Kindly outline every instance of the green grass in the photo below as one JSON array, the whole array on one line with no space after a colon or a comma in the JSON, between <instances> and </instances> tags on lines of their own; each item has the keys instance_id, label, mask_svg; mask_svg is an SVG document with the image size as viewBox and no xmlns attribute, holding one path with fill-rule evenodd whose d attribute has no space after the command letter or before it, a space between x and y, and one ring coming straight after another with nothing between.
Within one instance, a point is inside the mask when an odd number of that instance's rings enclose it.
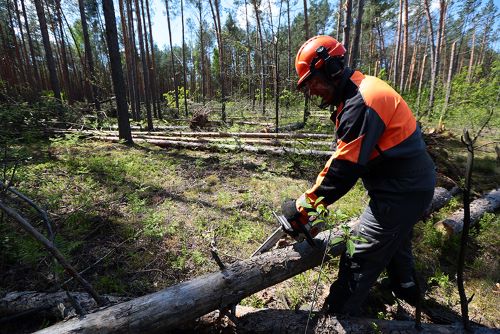
<instances>
[{"instance_id":1,"label":"green grass","mask_svg":"<svg viewBox=\"0 0 500 334\"><path fill-rule=\"evenodd\" d=\"M283 200L296 198L314 182L327 159L303 156L287 155L279 157L250 154L245 152L224 152L212 153L201 151L162 149L149 145L130 146L90 141L72 135L49 141L43 140L28 144L17 143L10 146L15 154L23 157L15 176L15 186L48 210L57 228L56 244L78 270L84 270L108 253L106 258L87 272L86 277L103 293L140 295L219 269L210 254L210 243L215 240L221 258L226 263L247 258L277 226L271 211L278 210ZM455 292L448 292L449 286L455 286L454 272L458 247L458 238L445 239L432 225L461 206L458 198L427 221L418 224L415 230L415 251L417 267L426 279L436 283L431 290L436 295L448 293L450 303L456 301ZM44 288L48 285L41 277L50 275L54 268L43 249L11 221L4 219L0 224L0 270L11 270L23 279L6 281L5 289ZM498 281L498 215L490 214L481 220L479 232L474 234L466 268L468 293L476 292L472 308L492 307L487 316L494 320L494 302L499 300L491 290ZM277 286L273 293L277 299L271 306L293 308L312 302L312 292L318 276L314 270L296 276ZM362 185L358 182L350 192L329 208L338 222L359 216L369 200ZM498 174L491 152L478 152L476 175L480 182ZM337 273L338 258L329 261L323 272L318 299L320 304ZM332 132L331 125L312 117L304 132ZM259 307L267 305L267 299L260 294L244 299L243 304ZM465 156L456 140L450 143L455 145L449 159L464 164ZM301 114L289 113L289 122L301 120ZM30 268L38 274L24 275L24 267ZM255 127L237 128L256 132Z\"/></svg>"}]
</instances>

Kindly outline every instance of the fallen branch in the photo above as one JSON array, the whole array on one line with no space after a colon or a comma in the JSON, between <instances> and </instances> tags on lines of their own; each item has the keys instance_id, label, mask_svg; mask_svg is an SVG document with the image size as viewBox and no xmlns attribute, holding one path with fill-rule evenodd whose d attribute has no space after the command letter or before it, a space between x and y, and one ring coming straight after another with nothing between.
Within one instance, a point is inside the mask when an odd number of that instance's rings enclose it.
<instances>
[{"instance_id":1,"label":"fallen branch","mask_svg":"<svg viewBox=\"0 0 500 334\"><path fill-rule=\"evenodd\" d=\"M478 199L474 200L470 205L470 214L471 226L475 223L487 212L493 212L499 208L500 208L500 189L496 189L489 192L485 197ZM463 226L464 210L460 209L453 213L450 217L435 224L435 227L446 232L448 235L461 233Z\"/></svg>"},{"instance_id":2,"label":"fallen branch","mask_svg":"<svg viewBox=\"0 0 500 334\"><path fill-rule=\"evenodd\" d=\"M75 269L75 268L68 263L60 251L55 247L53 243L32 226L29 222L13 209L9 207L0 200L0 208L8 215L19 223L21 227L45 247L46 250L56 258L60 265L65 269L67 273L74 277L78 282L96 301L100 306L105 305L109 302L106 299L100 296L93 288Z\"/></svg>"}]
</instances>

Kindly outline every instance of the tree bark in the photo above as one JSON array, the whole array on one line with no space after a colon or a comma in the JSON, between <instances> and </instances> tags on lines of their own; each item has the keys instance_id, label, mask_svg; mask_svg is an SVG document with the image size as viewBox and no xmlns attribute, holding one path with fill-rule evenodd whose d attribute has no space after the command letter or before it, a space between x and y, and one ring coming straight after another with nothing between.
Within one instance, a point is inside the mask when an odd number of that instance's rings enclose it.
<instances>
[{"instance_id":1,"label":"tree bark","mask_svg":"<svg viewBox=\"0 0 500 334\"><path fill-rule=\"evenodd\" d=\"M474 200L470 205L470 214L471 226L475 223L487 212L493 212L500 207L500 189L496 189L489 192L485 197L478 199ZM450 216L446 219L439 222L435 224L435 227L441 230L443 230L449 235L453 234L457 234L462 232L464 224L464 210L460 209L455 212Z\"/></svg>"},{"instance_id":2,"label":"tree bark","mask_svg":"<svg viewBox=\"0 0 500 334\"><path fill-rule=\"evenodd\" d=\"M106 38L109 51L111 71L111 75L116 99L119 134L119 138L126 141L129 145L133 143L132 138L129 120L128 107L126 100L126 93L120 55L119 49L113 0L103 0L103 9L106 25Z\"/></svg>"}]
</instances>

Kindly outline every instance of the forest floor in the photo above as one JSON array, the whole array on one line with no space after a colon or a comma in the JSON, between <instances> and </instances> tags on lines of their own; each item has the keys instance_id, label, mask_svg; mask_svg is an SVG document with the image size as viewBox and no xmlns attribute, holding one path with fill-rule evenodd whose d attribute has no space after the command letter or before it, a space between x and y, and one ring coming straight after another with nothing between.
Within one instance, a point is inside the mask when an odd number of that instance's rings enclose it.
<instances>
[{"instance_id":1,"label":"forest floor","mask_svg":"<svg viewBox=\"0 0 500 334\"><path fill-rule=\"evenodd\" d=\"M86 270L85 276L100 293L127 296L140 296L218 269L210 254L210 243L215 240L221 259L227 263L248 257L278 225L271 212L278 209L283 200L297 197L310 186L325 163L326 158L287 154L279 156L229 151L215 152L185 149L166 149L145 143L129 146L95 140L73 134L22 140L6 149L6 156L16 157L20 162L12 178L14 186L46 209L56 228L56 245L79 271ZM428 308L439 309L443 323L459 321L460 307L455 277L459 237L446 238L432 226L462 205L458 196L447 206L415 227L414 248L417 269L426 289L425 297ZM485 215L473 232L466 258L465 286L468 296L475 295L469 306L471 320L486 326L500 328L499 217L497 213ZM0 296L9 291L49 290L66 279L61 268L53 263L42 247L19 228L16 223L2 216L0 223ZM319 270L315 268L245 299L242 304L257 307L297 309L311 304ZM440 185L449 188L463 179L466 154L458 133L448 132L426 136L428 146L438 166ZM477 151L473 176L474 197L498 187L500 170L493 145L488 145ZM341 221L359 216L369 200L360 182L352 190L330 208ZM381 296L384 292L376 286L365 310L367 316L388 319L402 318L394 301ZM333 259L326 264L321 275L316 305L321 305L337 273L338 259ZM487 129L479 142L485 144L498 139L498 130ZM39 228L44 229L32 211L20 205L19 209ZM313 120L302 132L330 131ZM14 171L12 166L5 168L4 179ZM82 290L74 283L68 283L68 290ZM438 322L435 317L427 316L423 321Z\"/></svg>"}]
</instances>

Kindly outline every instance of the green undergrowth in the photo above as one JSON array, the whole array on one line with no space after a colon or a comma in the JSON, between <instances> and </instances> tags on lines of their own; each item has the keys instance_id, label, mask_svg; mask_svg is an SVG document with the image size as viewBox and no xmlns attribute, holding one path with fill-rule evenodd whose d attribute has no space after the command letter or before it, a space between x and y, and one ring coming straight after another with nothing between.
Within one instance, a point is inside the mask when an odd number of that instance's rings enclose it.
<instances>
[{"instance_id":1,"label":"green undergrowth","mask_svg":"<svg viewBox=\"0 0 500 334\"><path fill-rule=\"evenodd\" d=\"M145 144L130 146L87 140L77 134L47 139L43 137L8 143L8 154L18 161L12 184L47 210L55 226L57 246L78 271L86 270L84 276L102 293L138 296L219 269L210 254L211 244L215 245L222 261L227 264L248 257L278 225L271 212L278 211L283 200L296 198L314 182L327 159L293 155L276 156L227 151L212 152L161 148ZM12 221L4 216L0 222L0 267L1 291L49 289L67 279L60 267L55 265L45 251ZM456 310L457 302L455 271L459 244L459 236L447 238L434 228L434 224L462 206L458 196L438 213L416 226L414 249L417 268L427 286L427 296ZM467 257L466 274L466 287L468 295L476 294L471 303L472 313L490 324L499 318L495 305L500 301L496 285L500 278L498 263L498 214L487 214L473 231ZM259 293L245 299L242 303L256 307L299 308L314 302L320 307L337 273L339 258L328 260L322 272L317 295L314 290L319 274L318 269L308 271L274 287L269 293ZM368 196L359 181L350 192L329 208L339 222L359 216L368 202ZM477 154L474 191L476 195L495 186L498 169L489 145ZM456 134L427 142L431 148L442 147L452 152L444 159L456 162L459 172L450 177L460 185L465 155ZM331 125L312 116L303 132L332 132ZM39 230L44 231L43 225L32 210L16 202L9 202L26 216ZM450 175L445 165L440 164L438 171ZM75 283L68 283L69 290L80 289ZM8 165L7 174L14 172L13 165ZM236 128L229 129L250 131L250 127ZM289 121L299 121L301 117L296 116Z\"/></svg>"}]
</instances>

